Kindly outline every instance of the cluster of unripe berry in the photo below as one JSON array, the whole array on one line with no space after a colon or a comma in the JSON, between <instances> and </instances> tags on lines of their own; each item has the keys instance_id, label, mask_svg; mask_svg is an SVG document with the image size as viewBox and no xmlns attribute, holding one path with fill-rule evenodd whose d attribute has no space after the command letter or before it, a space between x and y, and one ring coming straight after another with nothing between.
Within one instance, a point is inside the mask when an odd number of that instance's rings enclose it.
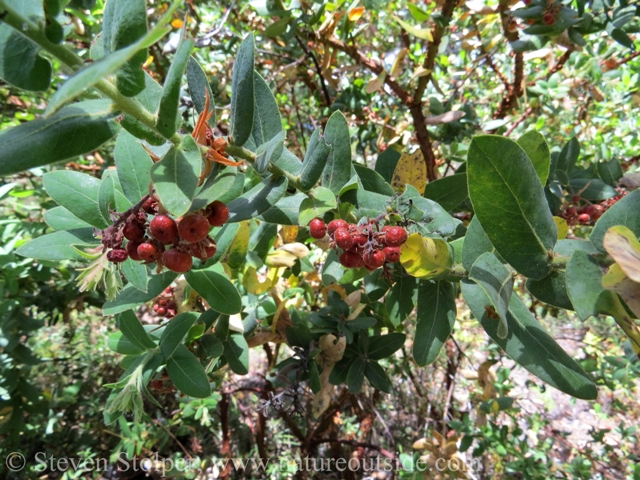
<instances>
[{"instance_id":1,"label":"cluster of unripe berry","mask_svg":"<svg viewBox=\"0 0 640 480\"><path fill-rule=\"evenodd\" d=\"M167 287L159 296L155 298L152 309L154 313L158 316L168 318L172 318L176 315L177 311L177 305L174 298L173 291L172 287Z\"/></svg>"},{"instance_id":2,"label":"cluster of unripe berry","mask_svg":"<svg viewBox=\"0 0 640 480\"><path fill-rule=\"evenodd\" d=\"M225 204L216 200L199 212L187 214L176 221L166 213L158 213L159 206L157 201L150 197L136 211L126 213L110 227L102 232L102 242L104 246L111 249L107 254L107 259L114 263L124 262L128 258L149 264L157 263L160 270L163 266L175 272L184 273L191 269L194 257L204 261L216 254L216 243L209 235L210 227L221 226L229 219L229 211ZM156 214L149 223L148 214ZM129 240L123 249L123 239Z\"/></svg>"},{"instance_id":3,"label":"cluster of unripe berry","mask_svg":"<svg viewBox=\"0 0 640 480\"><path fill-rule=\"evenodd\" d=\"M561 215L567 222L568 226L573 226L577 224L588 225L592 225L612 206L620 199L628 193L625 189L617 188L619 194L598 204L591 203L584 205L580 205L581 199L579 195L572 196L572 204L566 207L561 211Z\"/></svg>"},{"instance_id":4,"label":"cluster of unripe berry","mask_svg":"<svg viewBox=\"0 0 640 480\"><path fill-rule=\"evenodd\" d=\"M327 226L321 218L314 218L309 225L310 235L316 239L323 239L328 233L331 247L337 250L339 248L343 250L339 258L340 263L347 268L359 268L364 267L371 271L384 266L387 263L394 263L400 261L400 246L407 241L407 233L405 229L399 226L384 226L380 230L377 221L373 220L363 225L350 224L341 219L332 220Z\"/></svg>"}]
</instances>

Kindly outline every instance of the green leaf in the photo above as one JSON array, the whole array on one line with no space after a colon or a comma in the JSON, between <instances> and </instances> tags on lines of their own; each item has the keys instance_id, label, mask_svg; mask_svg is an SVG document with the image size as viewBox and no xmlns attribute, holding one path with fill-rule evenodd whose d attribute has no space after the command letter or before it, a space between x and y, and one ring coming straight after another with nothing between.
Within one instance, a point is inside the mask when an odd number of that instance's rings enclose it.
<instances>
[{"instance_id":1,"label":"green leaf","mask_svg":"<svg viewBox=\"0 0 640 480\"><path fill-rule=\"evenodd\" d=\"M110 217L110 211L115 210L116 207L115 202L114 178L116 172L107 170L104 174L100 183L99 187L97 200L100 213L105 223L108 225L112 223Z\"/></svg>"},{"instance_id":2,"label":"green leaf","mask_svg":"<svg viewBox=\"0 0 640 480\"><path fill-rule=\"evenodd\" d=\"M413 355L418 365L423 366L433 363L437 358L442 347L453 331L456 316L455 289L451 282L443 281L432 281L420 280L418 290L418 304L416 328L413 346Z\"/></svg>"},{"instance_id":3,"label":"green leaf","mask_svg":"<svg viewBox=\"0 0 640 480\"><path fill-rule=\"evenodd\" d=\"M611 37L618 43L632 50L635 50L635 46L633 41L625 32L625 31L619 28L613 28L610 33Z\"/></svg>"},{"instance_id":4,"label":"green leaf","mask_svg":"<svg viewBox=\"0 0 640 480\"><path fill-rule=\"evenodd\" d=\"M224 257L229 249L240 227L240 223L232 223L234 224L227 223L219 230L215 238L216 246L216 254L205 262L204 267L205 269L217 263L220 259Z\"/></svg>"},{"instance_id":5,"label":"green leaf","mask_svg":"<svg viewBox=\"0 0 640 480\"><path fill-rule=\"evenodd\" d=\"M369 346L367 350L367 359L378 360L392 356L397 351L402 348L406 340L406 334L394 332L386 335L382 335L370 337Z\"/></svg>"},{"instance_id":6,"label":"green leaf","mask_svg":"<svg viewBox=\"0 0 640 480\"><path fill-rule=\"evenodd\" d=\"M217 174L209 176L198 192L189 210L194 211L205 207L212 202L219 199L224 194L231 191L238 178L242 178L242 176L237 176L237 171L236 167L225 167Z\"/></svg>"},{"instance_id":7,"label":"green leaf","mask_svg":"<svg viewBox=\"0 0 640 480\"><path fill-rule=\"evenodd\" d=\"M37 45L16 30L4 23L0 23L0 78L18 88L29 91L45 91L50 87L52 68L50 62L40 56Z\"/></svg>"},{"instance_id":8,"label":"green leaf","mask_svg":"<svg viewBox=\"0 0 640 480\"><path fill-rule=\"evenodd\" d=\"M72 171L59 170L48 173L44 175L44 186L48 194L60 205L66 208L77 217L98 228L105 228L109 225L102 215L99 208L98 197L101 181L94 177L83 173Z\"/></svg>"},{"instance_id":9,"label":"green leaf","mask_svg":"<svg viewBox=\"0 0 640 480\"><path fill-rule=\"evenodd\" d=\"M178 315L169 321L161 336L159 344L160 349L165 358L169 359L183 342L189 331L198 318L198 314L191 312L186 312Z\"/></svg>"},{"instance_id":10,"label":"green leaf","mask_svg":"<svg viewBox=\"0 0 640 480\"><path fill-rule=\"evenodd\" d=\"M60 231L38 237L19 247L15 252L19 255L30 258L55 261L68 259L85 260L72 246L96 246L100 242L93 237L93 228L80 228L65 231Z\"/></svg>"},{"instance_id":11,"label":"green leaf","mask_svg":"<svg viewBox=\"0 0 640 480\"><path fill-rule=\"evenodd\" d=\"M189 92L197 112L200 114L204 112L206 100L206 92L208 92L210 101L210 111L214 113L209 120L209 125L213 127L216 123L216 118L213 94L208 80L206 74L203 69L194 57L190 55L186 69Z\"/></svg>"},{"instance_id":12,"label":"green leaf","mask_svg":"<svg viewBox=\"0 0 640 480\"><path fill-rule=\"evenodd\" d=\"M335 250L331 249L323 265L321 274L322 282L325 286L331 285L340 281L345 272L339 261L338 256Z\"/></svg>"},{"instance_id":13,"label":"green leaf","mask_svg":"<svg viewBox=\"0 0 640 480\"><path fill-rule=\"evenodd\" d=\"M490 252L485 252L475 261L469 273L469 278L481 287L486 296L490 299L492 305L500 320L497 331L498 338L505 339L508 333L507 315L510 298L513 292L514 278L507 268Z\"/></svg>"},{"instance_id":14,"label":"green leaf","mask_svg":"<svg viewBox=\"0 0 640 480\"><path fill-rule=\"evenodd\" d=\"M168 30L156 28L150 32L137 42L123 49L117 51L96 61L85 67L76 73L70 78L58 89L49 102L45 113L45 117L49 117L67 103L80 95L89 88L97 84L98 82L112 74L121 67L128 61L133 58L138 51L154 43L167 33Z\"/></svg>"},{"instance_id":15,"label":"green leaf","mask_svg":"<svg viewBox=\"0 0 640 480\"><path fill-rule=\"evenodd\" d=\"M103 49L105 55L124 48L134 43L147 34L147 14L145 0L110 0L105 7L102 27ZM131 59L125 63L117 74L117 87L123 95L131 97L141 92L145 87L144 72L141 67L147 57L147 51L145 47L133 55Z\"/></svg>"},{"instance_id":16,"label":"green leaf","mask_svg":"<svg viewBox=\"0 0 640 480\"><path fill-rule=\"evenodd\" d=\"M486 252L496 253L494 248L482 227L477 217L473 217L468 226L462 250L462 262L464 267L468 272L479 256Z\"/></svg>"},{"instance_id":17,"label":"green leaf","mask_svg":"<svg viewBox=\"0 0 640 480\"><path fill-rule=\"evenodd\" d=\"M143 292L147 292L147 286L148 280L147 267L143 264L128 258L122 265L122 272L126 279L137 289Z\"/></svg>"},{"instance_id":18,"label":"green leaf","mask_svg":"<svg viewBox=\"0 0 640 480\"><path fill-rule=\"evenodd\" d=\"M396 327L400 325L412 312L416 302L417 288L417 282L415 278L411 276L400 276L389 292L385 300L385 304L391 323Z\"/></svg>"},{"instance_id":19,"label":"green leaf","mask_svg":"<svg viewBox=\"0 0 640 480\"><path fill-rule=\"evenodd\" d=\"M294 173L299 175L301 185L305 191L311 189L316 184L320 177L325 166L331 150L330 146L326 143L321 134L319 126L313 133L309 141L305 156L300 169ZM294 156L293 160L298 161ZM293 164L297 167L298 165Z\"/></svg>"},{"instance_id":20,"label":"green leaf","mask_svg":"<svg viewBox=\"0 0 640 480\"><path fill-rule=\"evenodd\" d=\"M240 146L244 145L249 138L253 127L254 105L255 100L254 93L254 34L250 33L244 39L240 45L234 62L231 88L232 92L231 103L230 126L230 136L234 144Z\"/></svg>"},{"instance_id":21,"label":"green leaf","mask_svg":"<svg viewBox=\"0 0 640 480\"><path fill-rule=\"evenodd\" d=\"M92 100L74 104L66 107L50 117L37 119L6 130L0 134L0 175L6 175L71 158L93 151L117 134L119 126L115 119L118 114L111 110L111 100Z\"/></svg>"},{"instance_id":22,"label":"green leaf","mask_svg":"<svg viewBox=\"0 0 640 480\"><path fill-rule=\"evenodd\" d=\"M209 380L203 367L193 353L192 353L183 345L178 345L172 356L167 361L166 368L171 380L178 390L187 395L197 398L205 398L211 395L211 390Z\"/></svg>"},{"instance_id":23,"label":"green leaf","mask_svg":"<svg viewBox=\"0 0 640 480\"><path fill-rule=\"evenodd\" d=\"M598 179L574 178L570 180L569 184L576 193L581 191L580 197L587 200L594 201L599 201L611 198L617 195L617 191L611 186Z\"/></svg>"},{"instance_id":24,"label":"green leaf","mask_svg":"<svg viewBox=\"0 0 640 480\"><path fill-rule=\"evenodd\" d=\"M367 363L365 371L365 375L368 380L373 387L386 393L391 393L393 386L386 373L382 367L375 361L371 361Z\"/></svg>"},{"instance_id":25,"label":"green leaf","mask_svg":"<svg viewBox=\"0 0 640 480\"><path fill-rule=\"evenodd\" d=\"M258 147L256 151L256 157L254 167L258 173L263 174L269 165L269 163L275 160L282 154L283 144L285 137L285 132L281 131L272 138Z\"/></svg>"},{"instance_id":26,"label":"green leaf","mask_svg":"<svg viewBox=\"0 0 640 480\"><path fill-rule=\"evenodd\" d=\"M623 176L623 172L620 163L617 159L613 158L608 161L603 161L596 164L597 170L600 177L606 184L615 187L617 183Z\"/></svg>"},{"instance_id":27,"label":"green leaf","mask_svg":"<svg viewBox=\"0 0 640 480\"><path fill-rule=\"evenodd\" d=\"M602 269L591 255L584 251L575 251L567 265L566 274L566 288L568 296L579 318L584 321L589 317L606 311L608 306L612 301L612 293L604 288L601 280L604 273Z\"/></svg>"},{"instance_id":28,"label":"green leaf","mask_svg":"<svg viewBox=\"0 0 640 480\"><path fill-rule=\"evenodd\" d=\"M274 205L266 211L261 214L261 219L267 222L282 225L298 225L300 224L298 216L302 202L308 198L306 194L301 193L291 196L283 197Z\"/></svg>"},{"instance_id":29,"label":"green leaf","mask_svg":"<svg viewBox=\"0 0 640 480\"><path fill-rule=\"evenodd\" d=\"M167 140L154 130L137 120L129 114L125 114L121 122L122 127L137 138L144 139L150 144L156 146L163 145ZM162 88L148 73L144 72L145 88L140 94L136 95L135 99L150 112L157 112L159 103L162 93Z\"/></svg>"},{"instance_id":30,"label":"green leaf","mask_svg":"<svg viewBox=\"0 0 640 480\"><path fill-rule=\"evenodd\" d=\"M103 305L103 315L114 315L136 307L156 297L168 286L174 281L178 274L172 272L164 272L163 274L151 276L147 285L147 292L140 291L131 284L126 285L124 289L120 291L114 300L108 301Z\"/></svg>"},{"instance_id":31,"label":"green leaf","mask_svg":"<svg viewBox=\"0 0 640 480\"><path fill-rule=\"evenodd\" d=\"M353 362L350 367L348 371L347 380L347 384L350 392L355 393L359 392L362 386L365 376L365 370L368 362L361 357L357 357Z\"/></svg>"},{"instance_id":32,"label":"green leaf","mask_svg":"<svg viewBox=\"0 0 640 480\"><path fill-rule=\"evenodd\" d=\"M580 147L579 143L575 137L572 137L564 146L558 157L556 169L563 171L569 175L574 168L580 153Z\"/></svg>"},{"instance_id":33,"label":"green leaf","mask_svg":"<svg viewBox=\"0 0 640 480\"><path fill-rule=\"evenodd\" d=\"M517 295L512 295L510 300L508 317L509 331L507 339L500 339L497 335L498 322L494 319L488 318L484 306L491 302L479 286L464 279L461 283L463 295L473 314L480 322L489 335L514 361L545 382L561 391L577 398L592 400L597 397L597 390L592 378L581 369L578 365L556 342L541 326L522 301Z\"/></svg>"},{"instance_id":34,"label":"green leaf","mask_svg":"<svg viewBox=\"0 0 640 480\"><path fill-rule=\"evenodd\" d=\"M543 136L537 130L530 130L518 138L517 142L520 146L527 154L532 163L537 174L543 186L546 185L550 170L551 159L549 147Z\"/></svg>"},{"instance_id":35,"label":"green leaf","mask_svg":"<svg viewBox=\"0 0 640 480\"><path fill-rule=\"evenodd\" d=\"M165 79L157 115L156 126L157 130L167 138L172 137L179 127L180 118L178 109L180 100L180 89L184 72L192 49L195 44L194 40L182 38L178 47Z\"/></svg>"},{"instance_id":36,"label":"green leaf","mask_svg":"<svg viewBox=\"0 0 640 480\"><path fill-rule=\"evenodd\" d=\"M430 236L434 233L443 237L447 237L453 235L456 231L458 226L461 222L450 215L437 203L432 200L425 198L411 185L406 185L405 192L398 199L399 211L409 219L414 220L421 234Z\"/></svg>"},{"instance_id":37,"label":"green leaf","mask_svg":"<svg viewBox=\"0 0 640 480\"><path fill-rule=\"evenodd\" d=\"M640 215L637 214L640 212L640 190L635 190L616 202L612 207L607 210L597 222L591 233L590 238L591 243L600 251L605 253L606 251L603 245L603 238L608 229L614 226L619 225L625 226L631 230L637 237L640 237Z\"/></svg>"},{"instance_id":38,"label":"green leaf","mask_svg":"<svg viewBox=\"0 0 640 480\"><path fill-rule=\"evenodd\" d=\"M117 138L115 148L114 156L119 179L124 193L127 199L133 204L138 203L143 197L149 193L149 186L151 182L150 172L153 162L141 143L139 143L135 137L126 131L121 131Z\"/></svg>"},{"instance_id":39,"label":"green leaf","mask_svg":"<svg viewBox=\"0 0 640 480\"><path fill-rule=\"evenodd\" d=\"M353 163L353 166L359 179L360 179L362 185L365 190L389 196L393 196L395 192L391 186L386 182L382 176L375 171L359 164Z\"/></svg>"},{"instance_id":40,"label":"green leaf","mask_svg":"<svg viewBox=\"0 0 640 480\"><path fill-rule=\"evenodd\" d=\"M119 328L123 334L131 343L140 348L147 349L155 348L156 344L147 333L140 321L132 310L127 310L117 315L117 323Z\"/></svg>"},{"instance_id":41,"label":"green leaf","mask_svg":"<svg viewBox=\"0 0 640 480\"><path fill-rule=\"evenodd\" d=\"M385 151L378 155L375 166L375 171L379 173L387 183L390 183L392 179L398 162L402 154L393 148L387 148Z\"/></svg>"},{"instance_id":42,"label":"green leaf","mask_svg":"<svg viewBox=\"0 0 640 480\"><path fill-rule=\"evenodd\" d=\"M441 178L437 180L427 183L425 190L424 196L438 203L445 211L452 211L461 204L468 198L467 179L466 173L461 173Z\"/></svg>"},{"instance_id":43,"label":"green leaf","mask_svg":"<svg viewBox=\"0 0 640 480\"><path fill-rule=\"evenodd\" d=\"M325 128L325 141L331 148L329 155L322 174L322 186L327 188L332 191L335 195L339 195L342 188L351 179L351 146L349 130L346 118L340 111L336 111L329 119Z\"/></svg>"},{"instance_id":44,"label":"green leaf","mask_svg":"<svg viewBox=\"0 0 640 480\"><path fill-rule=\"evenodd\" d=\"M59 206L46 211L44 214L44 219L47 224L48 225L55 230L68 230L84 228L91 228L91 225L78 218L65 208Z\"/></svg>"},{"instance_id":45,"label":"green leaf","mask_svg":"<svg viewBox=\"0 0 640 480\"><path fill-rule=\"evenodd\" d=\"M239 313L242 309L242 302L239 292L224 273L222 266L218 263L208 268L199 270L193 270L185 274L185 278L191 287L208 302L212 309L226 315L231 315Z\"/></svg>"},{"instance_id":46,"label":"green leaf","mask_svg":"<svg viewBox=\"0 0 640 480\"><path fill-rule=\"evenodd\" d=\"M499 254L520 273L533 279L545 277L549 273L551 258L550 254L557 239L557 228L547 205L542 185L526 153L513 141L503 137L491 135L481 135L473 138L469 148L467 172L470 198L475 212L487 236Z\"/></svg>"},{"instance_id":47,"label":"green leaf","mask_svg":"<svg viewBox=\"0 0 640 480\"><path fill-rule=\"evenodd\" d=\"M224 355L232 371L239 375L246 375L249 371L249 347L243 335L238 333L230 333L224 343L223 341Z\"/></svg>"},{"instance_id":48,"label":"green leaf","mask_svg":"<svg viewBox=\"0 0 640 480\"><path fill-rule=\"evenodd\" d=\"M432 33L430 28L426 28L422 29L418 27L415 27L394 16L394 20L408 33L418 38L430 41L433 41Z\"/></svg>"},{"instance_id":49,"label":"green leaf","mask_svg":"<svg viewBox=\"0 0 640 480\"><path fill-rule=\"evenodd\" d=\"M590 254L596 254L599 252L590 241L581 239L564 239L558 241L554 249L554 254L558 256L564 256L568 257L572 256L575 251L580 250L585 251Z\"/></svg>"},{"instance_id":50,"label":"green leaf","mask_svg":"<svg viewBox=\"0 0 640 480\"><path fill-rule=\"evenodd\" d=\"M307 225L313 218L320 217L329 211L336 208L337 204L335 196L329 189L322 187L317 187L309 193L307 198L300 203L300 210L298 218L301 225Z\"/></svg>"},{"instance_id":51,"label":"green leaf","mask_svg":"<svg viewBox=\"0 0 640 480\"><path fill-rule=\"evenodd\" d=\"M185 136L181 145L177 146L172 146L163 159L153 165L150 170L150 175L160 200L168 212L177 217L183 215L188 212L197 189L202 166L202 161L199 149L192 137Z\"/></svg>"},{"instance_id":52,"label":"green leaf","mask_svg":"<svg viewBox=\"0 0 640 480\"><path fill-rule=\"evenodd\" d=\"M347 202L357 207L355 214L358 220L364 217L376 217L382 212L386 212L387 207L391 202L391 197L361 189L354 189L343 193L340 197L341 202Z\"/></svg>"},{"instance_id":53,"label":"green leaf","mask_svg":"<svg viewBox=\"0 0 640 480\"><path fill-rule=\"evenodd\" d=\"M253 125L251 136L256 147L259 147L280 134L283 133L282 122L276 101L271 90L266 82L259 73L254 71L253 76L255 104L254 108ZM279 158L282 153L282 147L274 155L274 159ZM282 138L284 141L284 134Z\"/></svg>"},{"instance_id":54,"label":"green leaf","mask_svg":"<svg viewBox=\"0 0 640 480\"><path fill-rule=\"evenodd\" d=\"M288 182L285 177L279 177L275 178L272 176L265 179L250 190L227 204L230 214L229 222L237 222L249 219L261 214L266 211L280 199L286 192Z\"/></svg>"},{"instance_id":55,"label":"green leaf","mask_svg":"<svg viewBox=\"0 0 640 480\"><path fill-rule=\"evenodd\" d=\"M118 353L125 355L138 355L144 353L145 349L136 345L129 340L120 332L115 332L109 336L107 342L107 346L112 350Z\"/></svg>"},{"instance_id":56,"label":"green leaf","mask_svg":"<svg viewBox=\"0 0 640 480\"><path fill-rule=\"evenodd\" d=\"M553 271L541 280L528 279L526 283L526 287L533 296L542 302L552 306L569 310L575 310L568 295L566 285L566 275L564 271Z\"/></svg>"},{"instance_id":57,"label":"green leaf","mask_svg":"<svg viewBox=\"0 0 640 480\"><path fill-rule=\"evenodd\" d=\"M314 394L318 393L322 387L318 367L315 361L310 361L308 365L309 371L308 369L309 381L309 386L311 390Z\"/></svg>"}]
</instances>

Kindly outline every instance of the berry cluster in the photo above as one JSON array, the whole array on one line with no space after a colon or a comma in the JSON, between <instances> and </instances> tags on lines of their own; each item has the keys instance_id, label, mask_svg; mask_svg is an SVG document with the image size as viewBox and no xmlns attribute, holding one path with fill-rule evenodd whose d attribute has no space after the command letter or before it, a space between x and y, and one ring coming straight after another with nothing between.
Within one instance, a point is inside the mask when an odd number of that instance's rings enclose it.
<instances>
[{"instance_id":1,"label":"berry cluster","mask_svg":"<svg viewBox=\"0 0 640 480\"><path fill-rule=\"evenodd\" d=\"M571 204L563 208L559 215L566 220L569 226L575 226L576 224L589 225L593 225L604 213L607 210L628 193L625 189L617 188L618 195L609 199L605 200L599 204L589 203L583 205L580 195L573 195Z\"/></svg>"},{"instance_id":2,"label":"berry cluster","mask_svg":"<svg viewBox=\"0 0 640 480\"><path fill-rule=\"evenodd\" d=\"M404 228L397 226L385 226L380 229L378 223L374 220L362 225L349 224L345 221L340 219L332 220L327 226L321 218L314 218L309 225L310 235L316 239L323 239L328 232L331 247L335 249L339 248L343 250L339 258L341 264L348 268L357 268L364 267L371 271L384 266L387 263L397 263L400 258L400 246L407 241L407 233Z\"/></svg>"},{"instance_id":3,"label":"berry cluster","mask_svg":"<svg viewBox=\"0 0 640 480\"><path fill-rule=\"evenodd\" d=\"M157 263L159 272L163 266L175 272L182 273L189 271L192 266L192 256L205 261L216 253L216 243L209 235L211 226L222 226L229 219L229 211L225 204L219 201L214 201L201 211L189 214L175 220L165 213L161 213L161 207L153 197L149 196L137 206L117 217L113 225L102 231L102 242L105 248L111 248L106 257L112 263L122 263L128 258L148 264ZM148 215L155 215L149 223ZM128 241L123 248L124 238Z\"/></svg>"},{"instance_id":4,"label":"berry cluster","mask_svg":"<svg viewBox=\"0 0 640 480\"><path fill-rule=\"evenodd\" d=\"M164 317L169 319L175 317L177 312L177 306L174 298L173 291L172 287L168 287L154 300L153 307L153 311L157 316Z\"/></svg>"}]
</instances>

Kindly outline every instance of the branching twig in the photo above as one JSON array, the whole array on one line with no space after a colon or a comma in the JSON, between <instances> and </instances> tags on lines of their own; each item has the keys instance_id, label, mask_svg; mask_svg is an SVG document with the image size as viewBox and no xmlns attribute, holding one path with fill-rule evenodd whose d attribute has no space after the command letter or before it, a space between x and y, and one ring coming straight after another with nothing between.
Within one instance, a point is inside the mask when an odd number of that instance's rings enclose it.
<instances>
[{"instance_id":1,"label":"branching twig","mask_svg":"<svg viewBox=\"0 0 640 480\"><path fill-rule=\"evenodd\" d=\"M508 137L513 131L519 125L529 116L533 113L534 109L533 107L528 107L525 111L507 130L504 135L504 136Z\"/></svg>"},{"instance_id":2,"label":"branching twig","mask_svg":"<svg viewBox=\"0 0 640 480\"><path fill-rule=\"evenodd\" d=\"M314 65L315 69L320 81L321 86L327 107L331 105L332 101L324 78L321 66L318 61L314 53L305 45L303 40L296 34L296 39L299 45L308 57L310 57Z\"/></svg>"}]
</instances>

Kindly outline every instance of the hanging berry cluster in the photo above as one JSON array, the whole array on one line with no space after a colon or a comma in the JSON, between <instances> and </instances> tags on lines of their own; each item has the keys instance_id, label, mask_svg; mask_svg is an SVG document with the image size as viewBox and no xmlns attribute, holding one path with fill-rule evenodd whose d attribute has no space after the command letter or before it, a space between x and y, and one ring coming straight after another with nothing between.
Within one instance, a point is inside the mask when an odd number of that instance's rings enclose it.
<instances>
[{"instance_id":1,"label":"hanging berry cluster","mask_svg":"<svg viewBox=\"0 0 640 480\"><path fill-rule=\"evenodd\" d=\"M102 231L102 242L105 248L111 249L107 254L107 259L114 263L121 263L129 258L149 264L157 263L159 272L163 266L175 272L184 273L191 269L194 257L204 261L216 254L216 243L209 235L210 227L221 226L229 219L229 211L225 204L216 200L200 211L183 216L176 221L166 213L159 213L162 209L154 198L150 196L143 202L117 217L113 225ZM123 243L125 239L129 242L123 248ZM151 214L153 218L149 221Z\"/></svg>"},{"instance_id":2,"label":"hanging berry cluster","mask_svg":"<svg viewBox=\"0 0 640 480\"><path fill-rule=\"evenodd\" d=\"M154 314L160 317L164 317L169 319L174 317L177 312L177 304L176 304L172 287L167 287L159 296L154 299L152 310L153 309Z\"/></svg>"},{"instance_id":3,"label":"hanging berry cluster","mask_svg":"<svg viewBox=\"0 0 640 480\"><path fill-rule=\"evenodd\" d=\"M316 239L323 239L328 232L331 247L337 250L339 248L343 250L339 258L341 264L348 268L359 268L364 267L371 271L378 269L388 263L397 263L400 259L400 246L407 241L407 233L405 229L399 226L383 226L381 230L376 220L371 220L367 223L362 225L350 224L340 219L332 220L327 226L321 218L314 218L309 225L310 235Z\"/></svg>"},{"instance_id":4,"label":"hanging berry cluster","mask_svg":"<svg viewBox=\"0 0 640 480\"><path fill-rule=\"evenodd\" d=\"M579 195L573 195L571 204L562 209L560 213L561 217L565 219L568 225L573 226L577 224L588 225L592 225L610 208L619 200L629 192L622 188L617 188L618 195L603 201L599 204L589 202L585 204Z\"/></svg>"}]
</instances>

